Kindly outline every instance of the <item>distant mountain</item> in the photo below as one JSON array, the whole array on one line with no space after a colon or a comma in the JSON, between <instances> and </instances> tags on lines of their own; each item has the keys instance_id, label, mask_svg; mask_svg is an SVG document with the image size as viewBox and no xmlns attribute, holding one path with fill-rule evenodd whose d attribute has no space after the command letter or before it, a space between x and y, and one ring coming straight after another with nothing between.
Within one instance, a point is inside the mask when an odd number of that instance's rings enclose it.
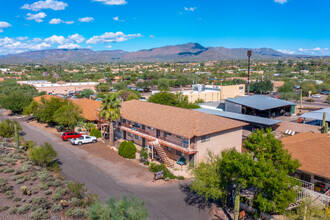
<instances>
[{"instance_id":1,"label":"distant mountain","mask_svg":"<svg viewBox=\"0 0 330 220\"><path fill-rule=\"evenodd\" d=\"M186 44L167 46L145 50L141 50L134 52L128 52L120 50L113 50L95 51L88 49L54 49L35 51L25 52L16 54L12 54L0 57L0 63L87 63L85 62L94 63L100 63L115 62L119 61L123 62L146 61L196 61L219 60L246 59L246 56L248 48L239 48L211 47L204 47L197 43L190 43ZM257 49L252 49L252 58L261 60L270 59L295 58L312 58L315 56L299 55L290 55L282 53L270 48L261 48Z\"/></svg>"}]
</instances>

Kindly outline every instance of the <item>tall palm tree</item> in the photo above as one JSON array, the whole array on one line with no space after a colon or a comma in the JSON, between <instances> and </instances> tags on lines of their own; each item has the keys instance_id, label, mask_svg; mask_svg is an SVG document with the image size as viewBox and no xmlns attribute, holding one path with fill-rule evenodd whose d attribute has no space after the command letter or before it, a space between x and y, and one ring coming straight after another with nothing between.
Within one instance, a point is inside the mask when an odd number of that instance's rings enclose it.
<instances>
[{"instance_id":1,"label":"tall palm tree","mask_svg":"<svg viewBox=\"0 0 330 220\"><path fill-rule=\"evenodd\" d=\"M114 136L113 121L118 121L120 118L120 114L121 102L118 98L117 94L115 93L110 93L112 94L108 94L103 98L102 103L101 112L100 110L99 116L107 121L108 121L109 125L108 127L109 129L109 142L110 146L113 146L114 144Z\"/></svg>"}]
</instances>

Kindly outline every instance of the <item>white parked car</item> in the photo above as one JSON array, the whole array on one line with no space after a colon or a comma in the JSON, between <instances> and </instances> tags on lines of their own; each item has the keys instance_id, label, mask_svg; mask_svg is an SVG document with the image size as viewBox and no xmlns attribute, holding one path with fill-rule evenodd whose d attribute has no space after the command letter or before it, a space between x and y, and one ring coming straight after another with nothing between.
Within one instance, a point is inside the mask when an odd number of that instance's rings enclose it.
<instances>
[{"instance_id":1,"label":"white parked car","mask_svg":"<svg viewBox=\"0 0 330 220\"><path fill-rule=\"evenodd\" d=\"M71 139L71 144L74 145L80 145L89 143L93 143L97 142L97 138L93 136L83 135L81 137L73 139Z\"/></svg>"},{"instance_id":2,"label":"white parked car","mask_svg":"<svg viewBox=\"0 0 330 220\"><path fill-rule=\"evenodd\" d=\"M317 94L311 96L314 98L320 98L321 96Z\"/></svg>"}]
</instances>

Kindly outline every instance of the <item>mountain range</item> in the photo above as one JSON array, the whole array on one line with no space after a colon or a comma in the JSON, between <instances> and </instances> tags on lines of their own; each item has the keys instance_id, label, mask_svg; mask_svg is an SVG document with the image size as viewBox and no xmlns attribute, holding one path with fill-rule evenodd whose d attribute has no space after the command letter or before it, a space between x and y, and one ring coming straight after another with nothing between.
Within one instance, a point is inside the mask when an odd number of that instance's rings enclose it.
<instances>
[{"instance_id":1,"label":"mountain range","mask_svg":"<svg viewBox=\"0 0 330 220\"><path fill-rule=\"evenodd\" d=\"M0 57L0 63L14 64L17 63L97 63L120 62L128 62L147 61L151 62L162 61L197 61L220 60L232 60L247 59L247 48L236 48L214 47L205 47L197 43L186 43L188 44L174 45L161 47L150 49L131 52L120 50L112 50L94 51L90 49L51 49L35 51L24 52L16 54L11 54ZM257 49L252 49L252 58L260 60L295 58L313 58L316 56L302 55L291 55L285 54L270 48L259 48Z\"/></svg>"}]
</instances>

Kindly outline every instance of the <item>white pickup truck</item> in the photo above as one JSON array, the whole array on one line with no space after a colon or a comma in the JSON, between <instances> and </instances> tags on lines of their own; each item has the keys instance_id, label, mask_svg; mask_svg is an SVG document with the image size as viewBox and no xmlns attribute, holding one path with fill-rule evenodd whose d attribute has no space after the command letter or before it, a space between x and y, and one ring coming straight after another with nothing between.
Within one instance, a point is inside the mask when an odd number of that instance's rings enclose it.
<instances>
[{"instance_id":1,"label":"white pickup truck","mask_svg":"<svg viewBox=\"0 0 330 220\"><path fill-rule=\"evenodd\" d=\"M89 143L93 143L97 142L97 138L93 136L83 135L81 137L73 139L71 139L71 144L74 145L80 145Z\"/></svg>"}]
</instances>

